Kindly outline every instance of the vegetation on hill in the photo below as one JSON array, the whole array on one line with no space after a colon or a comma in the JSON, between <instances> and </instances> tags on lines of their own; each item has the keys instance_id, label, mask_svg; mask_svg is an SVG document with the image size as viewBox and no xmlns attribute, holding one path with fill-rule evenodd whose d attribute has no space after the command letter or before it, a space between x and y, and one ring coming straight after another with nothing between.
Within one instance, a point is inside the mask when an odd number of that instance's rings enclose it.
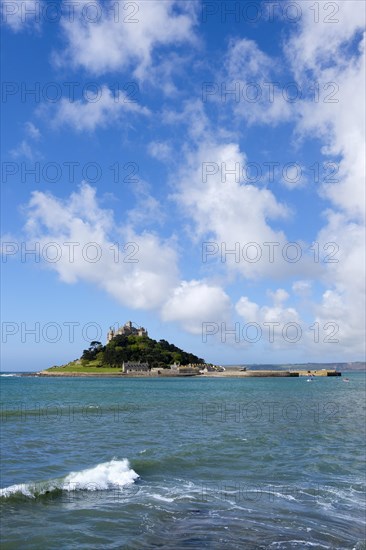
<instances>
[{"instance_id":1,"label":"vegetation on hill","mask_svg":"<svg viewBox=\"0 0 366 550\"><path fill-rule=\"evenodd\" d=\"M98 341L91 342L90 347L83 352L81 359L83 361L92 361L102 367L111 367L116 368L122 366L123 362L131 361L136 362L147 362L151 368L167 368L175 362L182 365L193 364L203 364L204 360L191 353L186 352L164 340L157 341L146 336L124 335L116 335L108 344L104 346Z\"/></svg>"}]
</instances>

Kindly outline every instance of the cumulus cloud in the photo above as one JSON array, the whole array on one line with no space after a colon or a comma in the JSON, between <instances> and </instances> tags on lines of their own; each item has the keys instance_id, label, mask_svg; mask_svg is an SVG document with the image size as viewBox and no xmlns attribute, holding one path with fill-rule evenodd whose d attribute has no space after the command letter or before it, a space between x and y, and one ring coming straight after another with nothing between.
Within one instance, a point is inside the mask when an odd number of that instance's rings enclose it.
<instances>
[{"instance_id":1,"label":"cumulus cloud","mask_svg":"<svg viewBox=\"0 0 366 550\"><path fill-rule=\"evenodd\" d=\"M250 299L246 296L242 296L238 301L235 306L236 312L247 322L256 322L259 318L260 309L258 304L254 302L250 301Z\"/></svg>"},{"instance_id":2,"label":"cumulus cloud","mask_svg":"<svg viewBox=\"0 0 366 550\"><path fill-rule=\"evenodd\" d=\"M273 305L269 306L260 306L254 302L252 302L245 296L240 298L235 307L237 312L247 323L254 322L258 323L263 326L264 323L279 323L281 326L281 330L286 323L293 322L299 323L300 319L299 314L294 307L287 307L283 304L289 296L287 292L282 289L277 289L275 292L271 293L273 302Z\"/></svg>"},{"instance_id":3,"label":"cumulus cloud","mask_svg":"<svg viewBox=\"0 0 366 550\"><path fill-rule=\"evenodd\" d=\"M119 2L110 1L102 2L96 2L100 16L96 20L91 21L92 15L88 16L87 7L87 0L83 0L74 7L76 16L73 20L63 19L62 26L66 42L66 49L53 57L58 65L70 64L76 68L81 67L94 75L100 75L108 72L129 70L136 79L143 80L148 77L150 69L154 63L154 51L160 47L192 43L195 39L194 29L196 22L196 10L197 4L193 2L182 3L177 0L155 0L130 2L123 0Z\"/></svg>"},{"instance_id":4,"label":"cumulus cloud","mask_svg":"<svg viewBox=\"0 0 366 550\"><path fill-rule=\"evenodd\" d=\"M362 224L348 220L344 214L329 211L327 216L328 222L318 235L320 245L331 240L336 244L336 249L332 248L328 250L329 257L323 283L326 289L319 304L315 308L318 323L323 325L331 321L336 323L338 327L340 345L351 353L365 354L365 343L364 339L366 306L365 299L365 267L366 263L365 252L365 230Z\"/></svg>"},{"instance_id":5,"label":"cumulus cloud","mask_svg":"<svg viewBox=\"0 0 366 550\"><path fill-rule=\"evenodd\" d=\"M326 213L326 222L316 239L324 250L324 243L336 243L327 250L328 256L323 278L325 289L321 302L314 307L317 321L322 327L331 322L336 323L340 348L349 353L364 354L365 302L365 231L364 227L365 213L365 158L364 154L365 132L365 40L363 32L365 17L364 6L359 1L341 1L336 3L338 24L325 23L323 16L316 25L309 12L305 11L298 32L294 33L285 45L285 50L294 74L300 83L310 78L322 84L331 83L318 102L306 100L299 103L299 116L296 130L303 139L317 135L323 143L322 153L336 161L337 171L332 181L323 184L320 192L331 206ZM321 2L319 7L326 7Z\"/></svg>"},{"instance_id":6,"label":"cumulus cloud","mask_svg":"<svg viewBox=\"0 0 366 550\"><path fill-rule=\"evenodd\" d=\"M273 292L269 291L268 295L272 298L273 304L262 306L252 301L246 296L242 296L235 305L235 309L241 320L239 333L243 336L244 341L241 343L246 346L252 341L258 339L266 348L274 350L281 349L292 349L295 342L298 347L306 346L308 336L303 329L303 322L299 313L294 307L286 306L284 302L289 298L289 294L283 289L278 289Z\"/></svg>"},{"instance_id":7,"label":"cumulus cloud","mask_svg":"<svg viewBox=\"0 0 366 550\"><path fill-rule=\"evenodd\" d=\"M112 211L101 208L98 202L95 189L84 182L78 191L71 194L67 199L61 200L51 194L35 191L26 209L27 221L25 227L28 243L39 243L44 265L56 272L63 283L71 284L81 281L92 283L108 294L120 304L131 308L147 310L156 310L165 322L176 322L185 330L196 335L201 332L202 322L225 318L230 310L230 299L220 287L201 280L181 281L179 277L178 260L174 239L168 240L159 238L156 234L146 231L138 232L128 223L123 224L116 221Z\"/></svg>"},{"instance_id":8,"label":"cumulus cloud","mask_svg":"<svg viewBox=\"0 0 366 550\"><path fill-rule=\"evenodd\" d=\"M28 206L26 230L29 240L39 242L41 249L46 251L46 259L45 265L56 271L63 282L74 283L80 280L91 282L107 292L120 303L133 308L153 309L159 307L165 302L167 294L178 284L177 257L174 249L169 242L159 239L155 234L147 232L136 233L132 227L116 223L112 212L101 208L98 204L95 189L84 183L78 192L72 193L68 199L61 200L48 193L34 192ZM56 243L55 247L48 243ZM51 258L47 258L47 250Z\"/></svg>"},{"instance_id":9,"label":"cumulus cloud","mask_svg":"<svg viewBox=\"0 0 366 550\"><path fill-rule=\"evenodd\" d=\"M332 181L324 183L321 190L323 196L331 201L336 208L346 211L348 216L363 220L365 216L365 189L364 185L365 163L364 149L365 133L365 105L364 101L365 87L365 63L363 43L358 55L351 57L346 67L338 67L326 70L322 76L329 82L333 82L337 92L334 98L334 103L317 103L304 102L301 106L301 116L297 128L298 133L304 137L309 137L315 134L322 139L324 145L322 151L326 156L335 159L337 169Z\"/></svg>"},{"instance_id":10,"label":"cumulus cloud","mask_svg":"<svg viewBox=\"0 0 366 550\"><path fill-rule=\"evenodd\" d=\"M250 80L259 85L261 90L267 90L265 82L283 81L283 77L294 82L302 92L302 98L291 104L273 90L273 102L265 102L262 97L251 105L248 101L230 102L237 118L251 124L275 124L285 122L293 122L294 136L302 141L319 139L320 151L327 160L333 161L335 168L332 180L328 178L319 188L320 195L328 202L324 226L314 237L323 253L318 266L292 273L298 280L293 283L293 293L302 298L308 298L313 320L322 327L336 322L339 340L338 351L354 354L364 354L363 334L365 323L365 262L364 258L365 240L364 224L365 214L365 157L364 153L365 133L365 68L364 7L361 2L341 0L335 4L320 2L313 8L319 7L319 21L315 21L316 13L312 10L302 10L303 16L283 44L286 62L269 56L253 41L246 39L236 39L230 43L225 60L225 69L230 82L239 82L241 92ZM267 210L258 206L266 204L264 195L255 192L249 203L256 220L248 219L258 235L282 242L280 232L269 233L271 216ZM296 315L284 308L276 312L272 307L267 311L245 298L237 306L237 312L263 320L269 311L272 315ZM218 201L230 214L228 225L235 219L236 235L245 234L245 224L238 219L234 202L229 204L220 188L217 193ZM320 281L324 289L320 301L310 297L314 277ZM200 218L206 220L214 235L225 234L218 230L219 223L212 220L199 209ZM208 202L222 221L223 215L215 202L211 200L211 186L207 185ZM294 185L286 181L281 182L289 189L297 189L307 182L301 180ZM321 353L326 349L327 339L325 334L322 343L315 348ZM237 204L243 204L243 191L239 190L235 193ZM316 101L310 90L313 85L319 87L319 97ZM336 11L337 24L329 22L332 6ZM251 273L261 274L256 264ZM277 208L283 206L273 196ZM192 193L193 199L198 193L196 188ZM272 265L272 276L276 271L276 266ZM242 273L248 276L248 268Z\"/></svg>"},{"instance_id":11,"label":"cumulus cloud","mask_svg":"<svg viewBox=\"0 0 366 550\"><path fill-rule=\"evenodd\" d=\"M264 240L272 240L280 235L273 232L266 223L266 219L271 218L286 217L287 213L286 206L277 202L273 194L266 189L259 189L251 185L242 185L242 173L247 161L246 156L241 150L237 143L216 139L204 116L203 117L199 110L186 113L190 119L194 119L193 126L189 128L192 133L192 146L186 149L186 154L183 167L178 174L176 185L178 191L176 198L192 217L196 224L197 235L202 235L208 232L226 237L222 239L228 243L243 239L256 241L255 236L263 234Z\"/></svg>"},{"instance_id":12,"label":"cumulus cloud","mask_svg":"<svg viewBox=\"0 0 366 550\"><path fill-rule=\"evenodd\" d=\"M149 110L132 101L121 91L115 96L107 86L102 86L96 101L76 100L72 102L66 98L62 98L56 107L54 116L52 122L53 125L58 126L66 125L79 132L84 131L93 131L99 127L105 127L120 120L128 114L149 115Z\"/></svg>"},{"instance_id":13,"label":"cumulus cloud","mask_svg":"<svg viewBox=\"0 0 366 550\"><path fill-rule=\"evenodd\" d=\"M225 59L225 80L231 90L235 84L240 92L240 97L228 102L239 121L244 119L247 123L271 125L293 121L296 138L311 139L315 136L322 141L321 151L327 159L334 159L337 167L336 174L322 185L320 191L336 207L347 211L349 215L364 218L366 201L364 191L365 157L364 153L365 131L365 43L364 34L365 14L364 5L356 0L341 0L336 3L318 2L313 9L304 9L298 24L283 43L283 57L272 57L261 50L255 41L244 38L231 40ZM306 184L306 180L294 178L290 177L281 182L289 189L297 189ZM288 84L298 91L298 97L292 102L285 89ZM247 97L250 87L254 95L258 91L258 98L254 101Z\"/></svg>"},{"instance_id":14,"label":"cumulus cloud","mask_svg":"<svg viewBox=\"0 0 366 550\"><path fill-rule=\"evenodd\" d=\"M170 321L179 322L186 331L193 334L202 334L202 324L210 322L218 323L228 318L230 314L231 304L229 296L219 287L202 281L192 280L194 281L184 281L176 288L171 296L162 309L162 318L166 321Z\"/></svg>"},{"instance_id":15,"label":"cumulus cloud","mask_svg":"<svg viewBox=\"0 0 366 550\"><path fill-rule=\"evenodd\" d=\"M285 45L285 52L291 62L294 73L298 80L303 81L310 72L317 74L323 73L329 66L346 68L349 51L344 47L348 45L357 32L364 32L365 12L364 5L357 0L339 0L333 4L322 0L313 9L303 9L298 29L292 35Z\"/></svg>"},{"instance_id":16,"label":"cumulus cloud","mask_svg":"<svg viewBox=\"0 0 366 550\"><path fill-rule=\"evenodd\" d=\"M250 124L259 123L275 125L290 119L292 115L293 109L291 102L287 101L281 86L278 81L283 70L279 61L271 57L261 50L255 41L244 38L230 41L224 64L224 83L227 89L235 90L235 96L231 93L224 102L231 100L231 104L236 115Z\"/></svg>"},{"instance_id":17,"label":"cumulus cloud","mask_svg":"<svg viewBox=\"0 0 366 550\"><path fill-rule=\"evenodd\" d=\"M311 261L311 257L305 254L306 245L302 243L295 243L290 251L289 243L283 230L275 228L274 222L288 218L290 212L286 204L277 200L273 192L268 189L249 184L244 184L242 174L248 162L246 156L237 143L216 136L205 118L198 110L194 111L190 108L185 117L193 120L193 129L190 144L184 148L184 161L175 172L173 182L175 189L174 197L193 226L191 234L196 243L201 244L203 263L225 266L230 272L242 275L249 279L286 276L313 275L320 269L320 265ZM291 261L296 247L300 261Z\"/></svg>"}]
</instances>

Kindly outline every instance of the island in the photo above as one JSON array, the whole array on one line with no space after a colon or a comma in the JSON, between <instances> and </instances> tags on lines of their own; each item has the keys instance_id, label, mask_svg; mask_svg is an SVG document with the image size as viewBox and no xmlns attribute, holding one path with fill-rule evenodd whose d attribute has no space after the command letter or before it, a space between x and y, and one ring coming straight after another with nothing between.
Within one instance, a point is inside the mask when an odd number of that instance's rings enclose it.
<instances>
[{"instance_id":1,"label":"island","mask_svg":"<svg viewBox=\"0 0 366 550\"><path fill-rule=\"evenodd\" d=\"M44 376L91 376L95 375L124 376L193 376L198 375L202 372L219 372L225 370L221 367L205 363L204 359L200 358L194 354L185 351L163 339L157 341L149 337L148 333L145 328L129 321L124 325L115 329L111 327L107 335L107 341L105 345L98 341L92 341L88 349L84 350L81 357L65 365L52 367L36 374Z\"/></svg>"},{"instance_id":2,"label":"island","mask_svg":"<svg viewBox=\"0 0 366 550\"><path fill-rule=\"evenodd\" d=\"M105 345L98 341L92 341L87 349L83 351L81 357L61 366L54 366L40 372L28 374L35 376L81 376L90 377L94 376L123 377L190 377L194 376L207 377L233 377L237 378L266 377L306 377L310 380L319 376L342 376L337 366L353 365L349 363L325 364L317 364L313 363L288 365L234 365L225 367L206 362L194 354L183 350L163 339L158 341L150 338L146 329L129 321L122 326L117 328L111 327L107 334Z\"/></svg>"}]
</instances>

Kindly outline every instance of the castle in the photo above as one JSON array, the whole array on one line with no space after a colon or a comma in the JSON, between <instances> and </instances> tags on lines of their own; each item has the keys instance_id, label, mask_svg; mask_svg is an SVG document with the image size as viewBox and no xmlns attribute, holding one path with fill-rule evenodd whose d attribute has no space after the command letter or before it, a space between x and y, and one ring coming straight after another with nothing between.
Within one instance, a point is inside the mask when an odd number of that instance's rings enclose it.
<instances>
[{"instance_id":1,"label":"castle","mask_svg":"<svg viewBox=\"0 0 366 550\"><path fill-rule=\"evenodd\" d=\"M123 335L127 336L131 335L142 336L148 336L148 332L142 327L137 327L133 326L132 322L130 320L122 326L115 330L112 326L107 334L107 343L109 343L115 336L119 335Z\"/></svg>"}]
</instances>

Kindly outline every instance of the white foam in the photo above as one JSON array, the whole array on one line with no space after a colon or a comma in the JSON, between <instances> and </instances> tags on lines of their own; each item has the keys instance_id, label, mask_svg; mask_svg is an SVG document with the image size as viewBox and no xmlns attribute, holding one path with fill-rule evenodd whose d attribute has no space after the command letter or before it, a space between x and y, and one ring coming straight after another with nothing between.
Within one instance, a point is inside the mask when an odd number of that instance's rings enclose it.
<instances>
[{"instance_id":1,"label":"white foam","mask_svg":"<svg viewBox=\"0 0 366 550\"><path fill-rule=\"evenodd\" d=\"M280 548L284 543L286 545L291 544L300 545L301 548L308 547L314 547L319 548L330 549L331 547L324 545L321 544L317 542L313 542L302 540L291 540L287 541L280 541L272 543L271 546Z\"/></svg>"},{"instance_id":2,"label":"white foam","mask_svg":"<svg viewBox=\"0 0 366 550\"><path fill-rule=\"evenodd\" d=\"M120 461L114 459L109 462L99 464L93 468L88 469L78 472L71 472L64 480L63 490L106 490L115 487L122 487L133 483L139 476L130 466L127 459Z\"/></svg>"},{"instance_id":3,"label":"white foam","mask_svg":"<svg viewBox=\"0 0 366 550\"><path fill-rule=\"evenodd\" d=\"M283 498L290 501L294 501L298 500L296 498L292 496L287 494L288 495L279 492L275 492L271 494L273 494L277 497L279 498Z\"/></svg>"},{"instance_id":4,"label":"white foam","mask_svg":"<svg viewBox=\"0 0 366 550\"><path fill-rule=\"evenodd\" d=\"M175 502L173 501L176 499L172 498L165 497L159 494L155 493L154 493L151 495L154 499L166 502Z\"/></svg>"},{"instance_id":5,"label":"white foam","mask_svg":"<svg viewBox=\"0 0 366 550\"><path fill-rule=\"evenodd\" d=\"M31 498L35 498L36 494L35 487L33 484L17 484L4 488L0 489L0 496L6 498L14 494L23 494L23 495Z\"/></svg>"},{"instance_id":6,"label":"white foam","mask_svg":"<svg viewBox=\"0 0 366 550\"><path fill-rule=\"evenodd\" d=\"M0 490L0 497L6 498L16 494L21 494L27 497L32 498L57 490L66 491L97 491L123 487L134 483L140 476L131 468L127 459L119 460L113 459L111 461L99 464L95 467L77 472L72 472L62 479L48 481L39 483L17 484L1 489Z\"/></svg>"},{"instance_id":7,"label":"white foam","mask_svg":"<svg viewBox=\"0 0 366 550\"><path fill-rule=\"evenodd\" d=\"M1 377L19 377L19 375L17 374L0 374Z\"/></svg>"}]
</instances>

